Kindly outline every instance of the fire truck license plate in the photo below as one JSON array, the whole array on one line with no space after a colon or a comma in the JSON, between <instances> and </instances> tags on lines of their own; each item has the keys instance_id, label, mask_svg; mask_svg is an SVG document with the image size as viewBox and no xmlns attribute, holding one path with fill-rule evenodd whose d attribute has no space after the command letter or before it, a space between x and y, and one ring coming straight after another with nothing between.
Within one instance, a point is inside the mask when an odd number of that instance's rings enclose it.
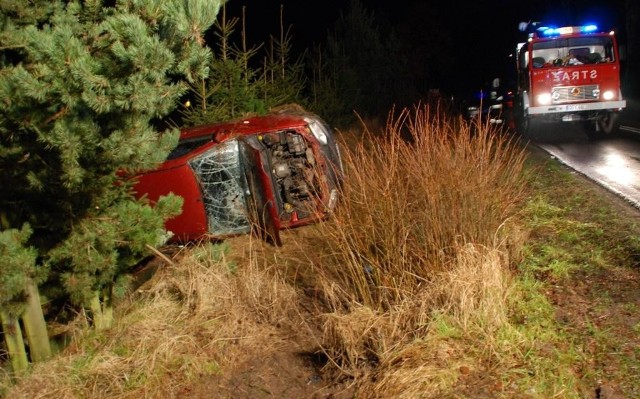
<instances>
[{"instance_id":1,"label":"fire truck license plate","mask_svg":"<svg viewBox=\"0 0 640 399\"><path fill-rule=\"evenodd\" d=\"M567 105L566 111L573 111L582 110L586 109L586 106L582 104L576 104L572 105Z\"/></svg>"}]
</instances>

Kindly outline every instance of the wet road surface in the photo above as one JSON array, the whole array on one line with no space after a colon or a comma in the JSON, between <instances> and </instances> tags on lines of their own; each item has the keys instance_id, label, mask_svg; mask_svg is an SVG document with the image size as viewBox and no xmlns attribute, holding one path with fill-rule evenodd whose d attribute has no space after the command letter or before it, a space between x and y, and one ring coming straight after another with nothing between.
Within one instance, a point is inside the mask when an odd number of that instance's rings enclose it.
<instances>
[{"instance_id":1,"label":"wet road surface","mask_svg":"<svg viewBox=\"0 0 640 399\"><path fill-rule=\"evenodd\" d=\"M640 208L640 140L630 140L624 137L608 139L596 142L587 142L539 143L538 145L561 162L591 179L606 188L622 197L638 208Z\"/></svg>"},{"instance_id":2,"label":"wet road surface","mask_svg":"<svg viewBox=\"0 0 640 399\"><path fill-rule=\"evenodd\" d=\"M622 115L620 133L613 137L596 140L590 140L583 125L569 123L546 127L538 135L531 138L533 142L564 164L620 196L640 210L640 119L640 114L636 113L634 106Z\"/></svg>"}]
</instances>

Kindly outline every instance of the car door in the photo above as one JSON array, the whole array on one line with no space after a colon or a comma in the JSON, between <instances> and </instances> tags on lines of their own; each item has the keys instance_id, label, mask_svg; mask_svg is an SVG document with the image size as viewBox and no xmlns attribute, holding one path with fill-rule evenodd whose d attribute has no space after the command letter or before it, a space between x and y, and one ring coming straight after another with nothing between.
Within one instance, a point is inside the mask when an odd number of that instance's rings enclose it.
<instances>
[{"instance_id":1,"label":"car door","mask_svg":"<svg viewBox=\"0 0 640 399\"><path fill-rule=\"evenodd\" d=\"M265 166L268 161L263 148L258 144L252 143L251 137L246 137L239 140L242 166L247 180L248 193L247 194L247 204L249 217L252 222L252 228L257 235L276 246L282 246L280 234L280 222L273 181L269 168Z\"/></svg>"}]
</instances>

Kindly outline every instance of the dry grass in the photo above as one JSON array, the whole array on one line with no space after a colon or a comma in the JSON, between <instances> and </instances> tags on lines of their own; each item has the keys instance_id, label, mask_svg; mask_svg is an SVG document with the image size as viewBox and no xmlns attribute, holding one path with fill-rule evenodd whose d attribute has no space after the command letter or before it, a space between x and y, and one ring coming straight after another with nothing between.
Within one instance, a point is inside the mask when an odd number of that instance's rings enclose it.
<instances>
[{"instance_id":1,"label":"dry grass","mask_svg":"<svg viewBox=\"0 0 640 399\"><path fill-rule=\"evenodd\" d=\"M98 336L85 329L78 329L72 345L51 362L35 365L33 372L12 387L6 396L14 398L138 398L180 397L189 388L204 378L225 374L232 375L234 367L246 360L247 354L266 356L288 344L279 331L295 328L300 321L296 310L297 294L276 272L259 264L256 257L248 257L248 263L235 265L227 258L223 247L211 244L203 244L186 251L174 265L163 268L125 303L117 307L117 325L104 335Z\"/></svg>"}]
</instances>

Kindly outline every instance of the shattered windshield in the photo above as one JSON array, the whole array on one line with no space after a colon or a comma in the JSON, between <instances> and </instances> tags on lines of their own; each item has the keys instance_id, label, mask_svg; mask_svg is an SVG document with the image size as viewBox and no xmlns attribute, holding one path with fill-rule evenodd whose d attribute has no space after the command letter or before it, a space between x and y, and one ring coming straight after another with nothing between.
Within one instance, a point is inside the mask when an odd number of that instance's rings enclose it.
<instances>
[{"instance_id":1,"label":"shattered windshield","mask_svg":"<svg viewBox=\"0 0 640 399\"><path fill-rule=\"evenodd\" d=\"M246 179L242 171L237 140L229 140L214 147L205 153L189 162L191 167L199 179L209 225L208 229L211 234L222 235L245 233L250 230L250 223L248 218L245 194L248 190Z\"/></svg>"},{"instance_id":2,"label":"shattered windshield","mask_svg":"<svg viewBox=\"0 0 640 399\"><path fill-rule=\"evenodd\" d=\"M532 49L532 60L533 68L554 67L560 67L574 65L595 64L613 62L615 55L613 49L613 39L609 36L590 36L586 37L560 38L549 40L534 42Z\"/></svg>"}]
</instances>

